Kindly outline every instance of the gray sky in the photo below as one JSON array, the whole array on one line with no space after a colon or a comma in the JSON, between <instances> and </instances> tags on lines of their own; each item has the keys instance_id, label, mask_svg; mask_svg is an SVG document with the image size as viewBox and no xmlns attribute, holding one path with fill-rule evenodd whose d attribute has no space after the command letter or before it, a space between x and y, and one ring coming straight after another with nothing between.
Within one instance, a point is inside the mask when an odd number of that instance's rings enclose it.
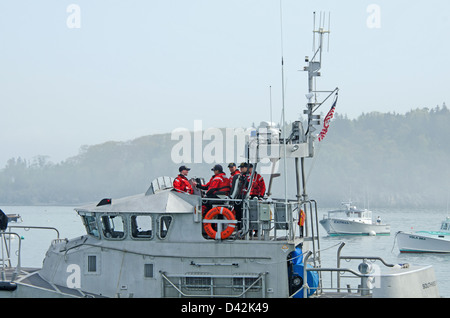
<instances>
[{"instance_id":1,"label":"gray sky","mask_svg":"<svg viewBox=\"0 0 450 318\"><path fill-rule=\"evenodd\" d=\"M55 164L77 154L81 145L91 145L111 140L124 141L155 133L165 133L181 127L192 130L194 120L202 120L204 129L211 127L246 127L270 118L269 86L272 86L273 120L279 123L281 115L281 75L280 0L142 0L127 1L49 0L16 0L0 2L0 104L1 110L0 169L11 156L31 159L37 155L48 155ZM306 73L297 71L305 66L304 57L312 52L312 12L331 11L330 51L325 53L322 77L318 82L320 89L340 88L340 98L336 112L355 118L363 112L375 111L404 113L415 108L434 107L450 100L449 77L450 1L446 0L370 0L313 1L283 0L283 48L285 64L287 118L294 121L301 114L306 101ZM378 15L369 10L374 3L380 10ZM69 10L71 4L77 5L80 12ZM376 27L367 20L379 22Z\"/></svg>"}]
</instances>

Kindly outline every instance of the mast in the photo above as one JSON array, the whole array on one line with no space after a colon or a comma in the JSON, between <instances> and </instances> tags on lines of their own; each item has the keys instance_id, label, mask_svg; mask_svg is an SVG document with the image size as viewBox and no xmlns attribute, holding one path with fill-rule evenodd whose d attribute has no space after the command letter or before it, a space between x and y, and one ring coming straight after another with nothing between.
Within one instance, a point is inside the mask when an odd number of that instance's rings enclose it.
<instances>
[{"instance_id":1,"label":"mast","mask_svg":"<svg viewBox=\"0 0 450 318\"><path fill-rule=\"evenodd\" d=\"M318 240L318 225L314 230L313 219L317 217L317 205L315 201L308 198L306 189L305 158L313 158L315 154L314 147L316 126L320 124L320 115L314 114L338 89L331 91L318 91L315 86L316 78L321 76L321 71L325 36L329 35L330 31L325 29L325 18L322 19L322 12L318 29L315 21L316 17L314 12L314 27L313 31L314 43L314 54L312 58L306 57L305 61L309 64L303 68L308 74L308 88L306 96L308 101L304 112L307 116L307 124L298 120L293 123L289 132L286 126L284 90L284 69L283 42L281 42L282 110L282 123L278 129L272 123L262 122L248 144L248 153L249 161L256 163L263 159L269 159L272 164L271 168L268 195L271 196L273 178L280 176L275 165L282 159L284 160L284 198L277 201L283 202L286 208L286 216L289 222L292 222L292 211L288 211L288 201L287 160L292 157L295 161L295 176L297 189L296 200L299 211L302 206L310 205L311 216L304 227L308 236L308 222L311 222L313 249L315 249L314 240ZM319 93L330 93L323 101L318 101ZM316 206L316 216L313 217L312 204ZM282 24L282 7L280 2L280 19ZM288 240L293 240L294 236L290 236Z\"/></svg>"}]
</instances>

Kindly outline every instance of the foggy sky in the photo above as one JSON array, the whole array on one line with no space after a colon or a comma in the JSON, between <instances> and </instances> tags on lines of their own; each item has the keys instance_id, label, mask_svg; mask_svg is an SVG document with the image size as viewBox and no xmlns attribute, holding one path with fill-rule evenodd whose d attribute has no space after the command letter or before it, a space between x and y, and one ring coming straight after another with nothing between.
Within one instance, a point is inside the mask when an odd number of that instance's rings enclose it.
<instances>
[{"instance_id":1,"label":"foggy sky","mask_svg":"<svg viewBox=\"0 0 450 318\"><path fill-rule=\"evenodd\" d=\"M379 0L365 1L360 0L324 1L282 0L283 46L281 42L280 0L155 0L115 1L108 0L34 1L17 0L0 2L0 104L1 110L0 169L11 156L31 159L37 155L47 155L55 163L77 154L80 146L100 143L111 140L123 141L155 133L166 133L180 127L193 130L194 120L202 120L204 129L211 127L246 127L270 118L269 86L272 86L273 120L279 123L281 115L281 54L285 60L286 112L288 120L296 120L306 104L307 85L305 72L298 72L305 66L304 57L312 52L313 11L331 12L331 33L329 51L324 53L324 62L318 87L325 90L340 87L340 97L337 112L353 118L364 112L376 111L404 113L416 108L433 107L449 101L448 76L450 69L448 58L450 27L450 2L446 0L383 1ZM73 11L68 10L73 3L79 8L79 25L74 27ZM373 11L368 10L373 3L380 11L374 26Z\"/></svg>"}]
</instances>

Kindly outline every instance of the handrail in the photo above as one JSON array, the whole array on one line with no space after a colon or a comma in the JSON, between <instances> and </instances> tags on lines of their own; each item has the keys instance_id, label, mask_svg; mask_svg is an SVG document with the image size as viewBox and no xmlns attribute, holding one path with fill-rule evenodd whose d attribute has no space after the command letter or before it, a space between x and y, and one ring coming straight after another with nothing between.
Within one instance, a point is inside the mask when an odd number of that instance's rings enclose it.
<instances>
[{"instance_id":1,"label":"handrail","mask_svg":"<svg viewBox=\"0 0 450 318\"><path fill-rule=\"evenodd\" d=\"M27 231L30 229L39 229L54 230L57 234L57 239L61 238L60 237L60 235L59 230L53 227L35 226L19 226L13 225L15 226L8 226L8 228L21 228Z\"/></svg>"},{"instance_id":2,"label":"handrail","mask_svg":"<svg viewBox=\"0 0 450 318\"><path fill-rule=\"evenodd\" d=\"M374 261L378 260L382 262L385 266L389 267L393 267L396 265L394 264L390 264L386 262L383 258L379 257L358 256L357 256L341 256L341 259L348 260L374 260Z\"/></svg>"},{"instance_id":3,"label":"handrail","mask_svg":"<svg viewBox=\"0 0 450 318\"><path fill-rule=\"evenodd\" d=\"M140 251L135 251L127 249L108 246L101 246L98 244L88 243L82 242L82 243L75 245L65 249L64 252L65 252L64 257L66 257L67 253L71 250L83 246L87 246L101 248L101 249L119 251L125 253L146 256L160 257L175 258L188 258L191 256L185 255L160 254L150 253L144 253ZM230 258L233 259L247 259L250 257L248 256L222 256L219 258L224 259ZM270 260L272 258L268 256L251 256L252 259Z\"/></svg>"},{"instance_id":4,"label":"handrail","mask_svg":"<svg viewBox=\"0 0 450 318\"><path fill-rule=\"evenodd\" d=\"M364 274L348 268L341 268L341 260L360 260L364 261L366 260L381 261L385 266L389 267L393 267L396 265L387 263L383 258L375 256L342 256L341 253L342 250L345 245L345 242L342 242L339 247L337 253L337 268L317 268L315 267L311 268L307 268L307 266L304 266L303 277L307 277L307 271L322 272L337 272L337 284L336 291L339 293L341 289L340 282L341 284L341 277L340 273L345 272L351 273L355 276L354 278L358 277L362 279L366 279L371 277L372 275L368 274ZM307 281L305 278L301 289L304 293L304 297L306 298L308 288ZM305 255L304 263L307 264L309 258L313 253L309 250ZM361 288L361 291L368 289ZM321 277L319 281L322 281Z\"/></svg>"},{"instance_id":5,"label":"handrail","mask_svg":"<svg viewBox=\"0 0 450 318\"><path fill-rule=\"evenodd\" d=\"M254 219L250 220L250 203L254 203L254 200L244 199L232 199L227 197L225 198L202 198L203 203L208 202L213 203L217 203L217 206L228 206L234 203L242 203L242 219L237 222L241 224L241 229L238 233L238 238L246 238L250 227L250 223L259 225L258 227L262 224L269 224L268 228L263 228L258 233L258 238L268 240L262 236L264 232L275 230L274 236L278 238L276 224L289 224L283 232L287 232L282 237L286 236L286 240L292 241L296 236L296 230L294 214L297 209L300 209L300 205L298 201L290 200L286 203L285 201L278 201L278 199L271 199L267 201L257 201L258 203L271 205L274 209L271 209L273 218L269 221L261 221L258 214L258 219ZM277 220L275 216L278 210L274 207L277 205L283 205L292 206L292 208L285 217L284 220ZM236 223L231 221L208 221L202 220L203 223Z\"/></svg>"},{"instance_id":6,"label":"handrail","mask_svg":"<svg viewBox=\"0 0 450 318\"><path fill-rule=\"evenodd\" d=\"M10 256L10 246L7 245L5 236L7 235L10 237L15 235L18 239L18 248L17 261L17 265L13 274L11 278L11 282L13 282L19 273L21 268L21 238L19 234L12 232L10 232L0 231L0 236L2 237L1 241L2 257L2 263L1 280L4 281L5 279L5 261L4 248L6 248L7 258L9 263L9 267L11 267Z\"/></svg>"}]
</instances>

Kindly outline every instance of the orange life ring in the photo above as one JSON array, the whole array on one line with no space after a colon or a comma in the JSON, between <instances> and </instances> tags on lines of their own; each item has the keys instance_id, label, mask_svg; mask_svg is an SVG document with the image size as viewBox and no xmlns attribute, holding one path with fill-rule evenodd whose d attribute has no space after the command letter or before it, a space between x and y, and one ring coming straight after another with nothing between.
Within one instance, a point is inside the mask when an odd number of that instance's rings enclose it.
<instances>
[{"instance_id":1,"label":"orange life ring","mask_svg":"<svg viewBox=\"0 0 450 318\"><path fill-rule=\"evenodd\" d=\"M225 239L229 237L233 232L236 226L236 222L232 222L234 223L229 223L227 228L220 233L212 228L212 223L204 223L204 227L205 231L208 235L210 237L214 239ZM224 207L215 207L208 211L204 218L206 220L211 220L217 216L222 215L230 221L236 221L233 213L228 209Z\"/></svg>"}]
</instances>

